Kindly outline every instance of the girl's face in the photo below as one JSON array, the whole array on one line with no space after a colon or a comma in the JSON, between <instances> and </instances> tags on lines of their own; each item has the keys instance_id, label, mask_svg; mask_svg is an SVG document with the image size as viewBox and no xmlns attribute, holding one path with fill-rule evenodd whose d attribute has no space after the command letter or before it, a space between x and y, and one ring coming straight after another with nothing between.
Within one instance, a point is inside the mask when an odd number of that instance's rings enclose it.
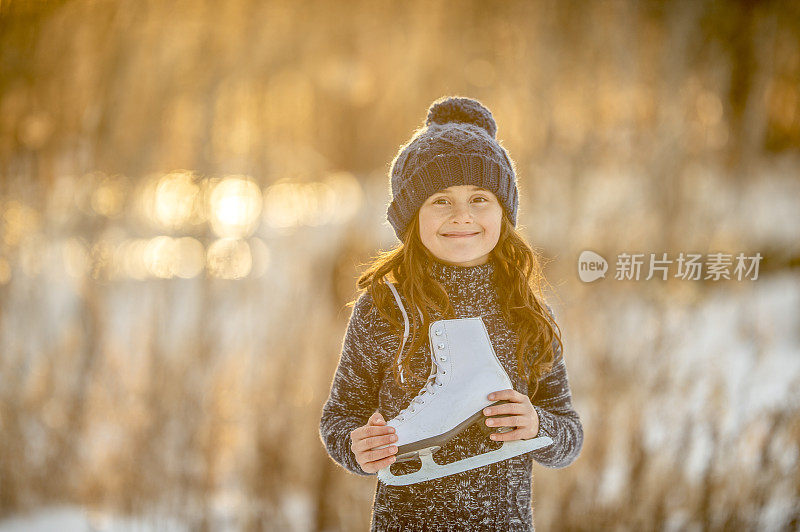
<instances>
[{"instance_id":1,"label":"girl's face","mask_svg":"<svg viewBox=\"0 0 800 532\"><path fill-rule=\"evenodd\" d=\"M502 215L502 207L494 194L488 190L472 185L458 185L441 190L431 195L418 210L420 237L423 244L435 257L444 263L456 266L473 266L487 263L490 253L499 240Z\"/></svg>"}]
</instances>

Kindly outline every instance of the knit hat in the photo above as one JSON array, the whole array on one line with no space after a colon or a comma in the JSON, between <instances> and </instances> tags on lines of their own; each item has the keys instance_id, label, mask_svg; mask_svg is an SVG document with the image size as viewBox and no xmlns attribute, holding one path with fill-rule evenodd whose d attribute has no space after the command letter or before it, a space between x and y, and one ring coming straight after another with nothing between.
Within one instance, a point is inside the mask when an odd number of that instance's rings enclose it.
<instances>
[{"instance_id":1,"label":"knit hat","mask_svg":"<svg viewBox=\"0 0 800 532\"><path fill-rule=\"evenodd\" d=\"M392 199L387 210L387 218L401 242L404 232L420 207L430 195L440 190L456 185L475 185L489 190L495 194L515 227L518 207L518 194L513 163L504 149L495 138L497 127L490 111L477 100L463 97L443 97L432 103L428 110L425 126L418 130L409 142L402 147L392 162L390 172Z\"/></svg>"}]
</instances>

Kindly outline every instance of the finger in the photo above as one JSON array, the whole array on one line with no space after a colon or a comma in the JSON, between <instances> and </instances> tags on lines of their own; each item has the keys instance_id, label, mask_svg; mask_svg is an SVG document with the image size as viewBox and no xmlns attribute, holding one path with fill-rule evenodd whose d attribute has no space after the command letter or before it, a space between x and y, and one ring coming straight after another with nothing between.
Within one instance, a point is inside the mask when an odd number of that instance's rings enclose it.
<instances>
[{"instance_id":1,"label":"finger","mask_svg":"<svg viewBox=\"0 0 800 532\"><path fill-rule=\"evenodd\" d=\"M382 459L386 457L395 455L398 451L398 447L394 445L381 449L365 451L364 453L364 459L368 462L376 461Z\"/></svg>"},{"instance_id":2,"label":"finger","mask_svg":"<svg viewBox=\"0 0 800 532\"><path fill-rule=\"evenodd\" d=\"M362 465L362 469L366 472L373 473L379 470L389 466L396 461L396 456L391 456L381 460L365 463L367 464Z\"/></svg>"},{"instance_id":3,"label":"finger","mask_svg":"<svg viewBox=\"0 0 800 532\"><path fill-rule=\"evenodd\" d=\"M487 426L496 427L506 426L511 427L525 427L529 425L529 420L522 416L508 416L504 417L487 419L486 418L485 423Z\"/></svg>"},{"instance_id":4,"label":"finger","mask_svg":"<svg viewBox=\"0 0 800 532\"><path fill-rule=\"evenodd\" d=\"M370 438L395 434L395 428L390 426L364 426L357 429L351 433L351 437L352 443L351 448L354 450L363 450L369 448L362 443Z\"/></svg>"},{"instance_id":5,"label":"finger","mask_svg":"<svg viewBox=\"0 0 800 532\"><path fill-rule=\"evenodd\" d=\"M483 409L483 414L486 416L490 416L502 414L515 414L520 415L525 413L525 409L524 405L517 403L504 403L504 404L487 407Z\"/></svg>"},{"instance_id":6,"label":"finger","mask_svg":"<svg viewBox=\"0 0 800 532\"><path fill-rule=\"evenodd\" d=\"M393 434L395 431L394 427L382 425L381 426L371 425L364 425L366 426L359 427L350 432L351 443L351 449L356 450L355 445L359 442L364 440L370 437L383 435L386 434Z\"/></svg>"},{"instance_id":7,"label":"finger","mask_svg":"<svg viewBox=\"0 0 800 532\"><path fill-rule=\"evenodd\" d=\"M501 400L503 399L518 402L522 394L513 389L505 389L488 394L488 399L493 400Z\"/></svg>"},{"instance_id":8,"label":"finger","mask_svg":"<svg viewBox=\"0 0 800 532\"><path fill-rule=\"evenodd\" d=\"M376 412L372 414L372 415L369 419L367 424L370 425L374 425L378 424L385 423L385 421L382 416L379 412Z\"/></svg>"},{"instance_id":9,"label":"finger","mask_svg":"<svg viewBox=\"0 0 800 532\"><path fill-rule=\"evenodd\" d=\"M391 426L383 425L367 425L369 426L362 427L362 431L360 439L365 439L369 437L382 435L387 434L395 433L395 428Z\"/></svg>"},{"instance_id":10,"label":"finger","mask_svg":"<svg viewBox=\"0 0 800 532\"><path fill-rule=\"evenodd\" d=\"M368 450L373 449L382 445L391 444L396 442L398 438L395 434L385 434L387 435L376 436L364 439L359 442L362 446L362 450Z\"/></svg>"},{"instance_id":11,"label":"finger","mask_svg":"<svg viewBox=\"0 0 800 532\"><path fill-rule=\"evenodd\" d=\"M391 445L380 449L366 449L354 450L356 461L361 465L384 458L388 456L395 455L399 448L395 445Z\"/></svg>"},{"instance_id":12,"label":"finger","mask_svg":"<svg viewBox=\"0 0 800 532\"><path fill-rule=\"evenodd\" d=\"M494 433L490 434L490 438L494 441L511 441L530 437L525 427L520 427L516 429L508 432L502 433Z\"/></svg>"},{"instance_id":13,"label":"finger","mask_svg":"<svg viewBox=\"0 0 800 532\"><path fill-rule=\"evenodd\" d=\"M354 443L359 440L363 438L362 434L364 430L364 427L359 427L351 431L350 435L351 441L351 447L352 449Z\"/></svg>"}]
</instances>

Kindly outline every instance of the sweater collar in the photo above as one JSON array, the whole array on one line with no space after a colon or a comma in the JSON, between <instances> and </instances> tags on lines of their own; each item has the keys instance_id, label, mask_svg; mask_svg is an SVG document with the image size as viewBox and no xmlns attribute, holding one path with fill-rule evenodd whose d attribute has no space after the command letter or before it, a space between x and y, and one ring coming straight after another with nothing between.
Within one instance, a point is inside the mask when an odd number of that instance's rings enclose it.
<instances>
[{"instance_id":1,"label":"sweater collar","mask_svg":"<svg viewBox=\"0 0 800 532\"><path fill-rule=\"evenodd\" d=\"M471 303L470 308L475 304L482 309L491 308L497 299L494 280L495 266L494 260L491 256L485 264L474 266L454 266L443 263L437 260L430 260L430 267L431 277L441 283L454 306L458 307L460 303Z\"/></svg>"}]
</instances>

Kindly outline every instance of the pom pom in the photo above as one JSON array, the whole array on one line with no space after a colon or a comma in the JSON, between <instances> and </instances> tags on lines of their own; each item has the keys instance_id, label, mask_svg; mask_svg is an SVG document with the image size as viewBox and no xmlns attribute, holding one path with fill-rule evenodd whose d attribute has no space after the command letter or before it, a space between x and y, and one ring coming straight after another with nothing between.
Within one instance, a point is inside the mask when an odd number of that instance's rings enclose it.
<instances>
[{"instance_id":1,"label":"pom pom","mask_svg":"<svg viewBox=\"0 0 800 532\"><path fill-rule=\"evenodd\" d=\"M461 97L449 97L435 101L429 108L426 122L426 126L432 123L443 124L454 122L467 123L476 125L486 130L491 137L494 138L497 130L496 124L490 111L478 101L473 99Z\"/></svg>"}]
</instances>

